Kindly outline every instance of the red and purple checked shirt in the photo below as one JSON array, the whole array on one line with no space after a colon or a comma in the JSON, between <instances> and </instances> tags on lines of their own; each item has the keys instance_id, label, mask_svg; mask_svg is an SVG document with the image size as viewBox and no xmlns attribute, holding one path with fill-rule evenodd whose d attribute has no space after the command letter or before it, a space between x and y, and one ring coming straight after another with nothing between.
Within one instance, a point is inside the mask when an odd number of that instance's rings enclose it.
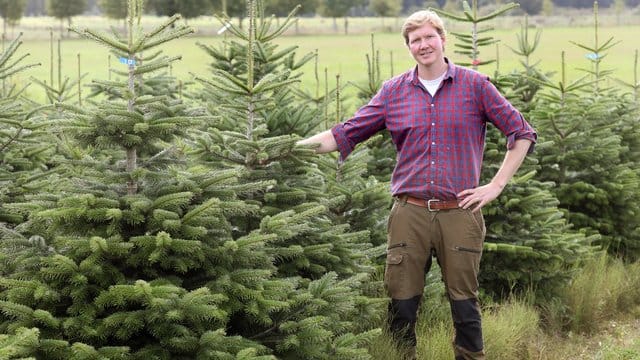
<instances>
[{"instance_id":1,"label":"red and purple checked shirt","mask_svg":"<svg viewBox=\"0 0 640 360\"><path fill-rule=\"evenodd\" d=\"M459 67L447 60L449 68L434 98L430 96L420 81L416 67L385 82L377 94L350 119L333 127L332 132L342 159L346 159L357 144L367 139L384 128L389 131L397 152L396 163L391 182L391 192L393 196L404 194L425 199L453 200L460 191L479 186L487 122L493 123L507 138L507 148L512 148L515 140L524 138L536 142L536 133L523 117L497 90L488 77L470 69ZM533 143L529 150L533 151Z\"/></svg>"}]
</instances>

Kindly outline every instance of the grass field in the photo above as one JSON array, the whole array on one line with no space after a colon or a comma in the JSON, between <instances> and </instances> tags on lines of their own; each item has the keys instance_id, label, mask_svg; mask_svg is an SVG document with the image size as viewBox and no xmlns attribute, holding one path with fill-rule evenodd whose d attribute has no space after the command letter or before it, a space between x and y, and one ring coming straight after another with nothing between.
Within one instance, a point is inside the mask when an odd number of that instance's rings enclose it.
<instances>
[{"instance_id":1,"label":"grass field","mask_svg":"<svg viewBox=\"0 0 640 360\"><path fill-rule=\"evenodd\" d=\"M384 79L412 67L413 62L398 32L387 32L387 28L400 26L396 19L369 19L369 31L363 31L364 26L354 19L351 26L356 33L348 35L340 33L312 35L289 35L278 38L276 42L282 46L298 46L298 57L308 52L318 52L318 67L322 84L325 68L330 82L335 82L336 75L340 75L341 83L366 81L367 73L365 53L371 53L371 33L375 38L375 43L382 60L381 72ZM561 68L561 52L565 52L567 79L576 79L584 74L579 68L591 68L586 56L590 52L575 45L571 41L590 47L594 46L595 36L594 27L589 24L590 15L586 14L574 21L580 26L530 26L529 39L533 39L538 28L542 30L540 44L532 59L545 72L553 71L559 74ZM225 37L215 34L215 19L209 19L206 25L201 18L194 26L198 30L195 35L170 42L162 47L168 56L181 55L183 60L175 63L171 71L176 76L185 80L190 78L192 73L206 76L210 61L209 56L196 45L196 41L207 44L219 44ZM108 78L109 54L107 49L95 43L81 39L73 34L61 40L61 45L63 77L77 78L79 54L81 73L88 73L86 80ZM42 64L21 74L12 81L20 83L28 82L31 77L51 81L51 58L50 29L58 24L47 18L48 23L44 20L24 19L20 28L15 30L24 32L24 43L19 52L31 54L24 62ZM640 46L636 36L640 33L640 25L612 26L600 27L599 39L600 45L611 38L618 44L608 51L601 68L614 70L613 77L632 82L634 78L634 53ZM522 18L509 17L510 21L502 20L490 35L500 40L499 45L482 50L481 59L492 59L499 53L499 68L502 73L521 69L520 58L509 49L517 47L517 36ZM75 22L80 27L104 28L116 24L101 18L83 17ZM316 87L313 63L306 67L302 86L311 89ZM446 49L447 55L455 62L465 59L454 52L455 38L449 35ZM43 97L41 89L31 88L27 94L37 100ZM492 76L497 67L494 63L478 69ZM146 18L144 23L149 30L161 20L157 18ZM448 28L458 31L464 31L459 24L452 23ZM123 66L112 56L111 67ZM325 27L331 27L331 20L325 20ZM541 20L531 20L532 24L545 22ZM57 59L57 44L54 50L54 58ZM553 80L560 81L559 75L554 75ZM57 82L57 74L53 77Z\"/></svg>"}]
</instances>

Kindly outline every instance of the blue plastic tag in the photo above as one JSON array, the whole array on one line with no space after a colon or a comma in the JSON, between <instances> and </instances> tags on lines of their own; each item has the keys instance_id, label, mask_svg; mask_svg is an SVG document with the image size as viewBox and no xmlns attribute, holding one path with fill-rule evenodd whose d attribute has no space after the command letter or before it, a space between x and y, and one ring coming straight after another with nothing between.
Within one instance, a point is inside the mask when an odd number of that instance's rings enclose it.
<instances>
[{"instance_id":1,"label":"blue plastic tag","mask_svg":"<svg viewBox=\"0 0 640 360\"><path fill-rule=\"evenodd\" d=\"M589 53L585 55L586 58L592 60L598 60L601 56L599 54L595 53Z\"/></svg>"},{"instance_id":2,"label":"blue plastic tag","mask_svg":"<svg viewBox=\"0 0 640 360\"><path fill-rule=\"evenodd\" d=\"M136 61L135 59L131 59L124 57L120 57L119 59L120 63L128 65L136 65Z\"/></svg>"}]
</instances>

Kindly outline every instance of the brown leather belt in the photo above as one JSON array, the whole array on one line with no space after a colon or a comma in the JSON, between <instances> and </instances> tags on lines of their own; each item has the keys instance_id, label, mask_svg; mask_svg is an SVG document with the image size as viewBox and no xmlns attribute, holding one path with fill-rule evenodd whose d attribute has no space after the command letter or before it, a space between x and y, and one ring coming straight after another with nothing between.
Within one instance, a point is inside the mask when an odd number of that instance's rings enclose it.
<instances>
[{"instance_id":1,"label":"brown leather belt","mask_svg":"<svg viewBox=\"0 0 640 360\"><path fill-rule=\"evenodd\" d=\"M431 199L427 200L406 195L401 195L399 199L408 203L426 208L430 211L449 210L454 209L458 209L459 205L457 200L445 200Z\"/></svg>"}]
</instances>

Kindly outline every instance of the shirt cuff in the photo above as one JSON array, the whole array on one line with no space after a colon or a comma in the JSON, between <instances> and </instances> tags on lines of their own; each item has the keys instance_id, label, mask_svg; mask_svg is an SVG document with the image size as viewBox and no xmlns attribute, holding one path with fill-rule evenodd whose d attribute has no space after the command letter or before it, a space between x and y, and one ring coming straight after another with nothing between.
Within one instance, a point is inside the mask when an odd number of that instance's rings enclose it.
<instances>
[{"instance_id":1,"label":"shirt cuff","mask_svg":"<svg viewBox=\"0 0 640 360\"><path fill-rule=\"evenodd\" d=\"M534 152L535 145L537 140L537 134L534 132L525 132L523 133L515 133L507 136L507 149L510 150L514 147L516 140L522 139L526 139L532 141L526 154L530 154Z\"/></svg>"},{"instance_id":2,"label":"shirt cuff","mask_svg":"<svg viewBox=\"0 0 640 360\"><path fill-rule=\"evenodd\" d=\"M336 142L338 150L340 154L340 162L344 161L352 151L353 151L354 147L349 140L344 130L342 122L334 126L331 130L333 136Z\"/></svg>"}]
</instances>

